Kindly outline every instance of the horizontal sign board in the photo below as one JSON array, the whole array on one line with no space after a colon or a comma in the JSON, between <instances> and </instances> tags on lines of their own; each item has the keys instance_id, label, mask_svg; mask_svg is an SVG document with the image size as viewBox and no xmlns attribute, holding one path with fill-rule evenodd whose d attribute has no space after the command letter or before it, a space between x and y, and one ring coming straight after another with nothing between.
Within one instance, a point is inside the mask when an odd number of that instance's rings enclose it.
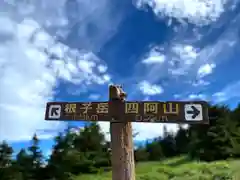
<instances>
[{"instance_id":1,"label":"horizontal sign board","mask_svg":"<svg viewBox=\"0 0 240 180\"><path fill-rule=\"evenodd\" d=\"M71 120L95 121L109 121L111 120L111 116L109 116L109 111L108 102L48 102L47 105L46 109L45 118L47 120L62 120L66 121Z\"/></svg>"},{"instance_id":2,"label":"horizontal sign board","mask_svg":"<svg viewBox=\"0 0 240 180\"><path fill-rule=\"evenodd\" d=\"M111 102L53 102L47 103L45 118L47 120L65 120L63 121L72 120L95 121L118 121L145 122L168 123L208 123L208 112L207 103L203 101L186 102L180 101L163 102L157 101L135 101L117 102L119 101Z\"/></svg>"},{"instance_id":3,"label":"horizontal sign board","mask_svg":"<svg viewBox=\"0 0 240 180\"><path fill-rule=\"evenodd\" d=\"M127 101L123 103L118 103L115 108L111 109L112 113L115 117L115 119L122 121L141 122L174 123L186 123L190 124L199 123L208 124L209 120L208 115L208 106L206 102L202 101L194 101L189 102L181 101L171 101L167 102L153 101Z\"/></svg>"}]
</instances>

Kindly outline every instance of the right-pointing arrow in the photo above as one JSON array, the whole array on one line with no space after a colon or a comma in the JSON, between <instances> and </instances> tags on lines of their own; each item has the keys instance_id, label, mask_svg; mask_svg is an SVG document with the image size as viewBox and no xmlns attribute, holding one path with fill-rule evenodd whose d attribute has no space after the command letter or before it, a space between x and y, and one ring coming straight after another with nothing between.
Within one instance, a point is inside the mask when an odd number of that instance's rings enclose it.
<instances>
[{"instance_id":1,"label":"right-pointing arrow","mask_svg":"<svg viewBox=\"0 0 240 180\"><path fill-rule=\"evenodd\" d=\"M195 119L200 113L200 112L196 107L192 105L191 107L193 109L188 111L187 110L187 114L192 114L192 119Z\"/></svg>"}]
</instances>

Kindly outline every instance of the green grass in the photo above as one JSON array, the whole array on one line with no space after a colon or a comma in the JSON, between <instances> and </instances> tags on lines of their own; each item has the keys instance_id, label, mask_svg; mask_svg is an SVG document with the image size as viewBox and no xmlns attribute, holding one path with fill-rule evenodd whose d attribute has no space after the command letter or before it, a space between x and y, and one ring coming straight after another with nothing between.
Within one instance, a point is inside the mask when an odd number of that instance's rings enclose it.
<instances>
[{"instance_id":1,"label":"green grass","mask_svg":"<svg viewBox=\"0 0 240 180\"><path fill-rule=\"evenodd\" d=\"M184 157L178 157L180 158L175 158L157 162L148 162L140 163L136 165L136 180L231 180L229 179L236 180L240 180L240 161L236 160L220 161L208 163L202 162L190 161ZM111 180L111 171L106 173L100 173L96 175L82 175L74 178L74 180Z\"/></svg>"}]
</instances>

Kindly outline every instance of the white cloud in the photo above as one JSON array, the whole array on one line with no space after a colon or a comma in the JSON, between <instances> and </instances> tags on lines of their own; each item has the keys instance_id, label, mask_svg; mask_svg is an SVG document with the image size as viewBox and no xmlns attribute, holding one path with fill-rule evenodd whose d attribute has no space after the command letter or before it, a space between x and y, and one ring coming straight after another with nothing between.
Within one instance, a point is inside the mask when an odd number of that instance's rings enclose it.
<instances>
[{"instance_id":1,"label":"white cloud","mask_svg":"<svg viewBox=\"0 0 240 180\"><path fill-rule=\"evenodd\" d=\"M1 88L0 93L0 135L0 140L4 139L11 140L28 138L33 135L35 128L47 126L55 124L56 127L59 127L59 123L48 123L44 122L44 110L45 102L52 99L54 93L52 90L57 81L49 69L45 66L48 62L48 57L29 43L28 40L34 31L33 29L37 27L37 23L31 20L26 20L19 24L18 24L7 17L1 16L0 21L8 22L14 30L9 27L9 34L11 37L7 41L0 44L0 58L6 60L0 64L1 70L1 75L0 84ZM24 33L24 28L28 32Z\"/></svg>"},{"instance_id":2,"label":"white cloud","mask_svg":"<svg viewBox=\"0 0 240 180\"><path fill-rule=\"evenodd\" d=\"M100 96L99 94L90 94L89 97L89 99L93 100L97 100L101 97Z\"/></svg>"},{"instance_id":3,"label":"white cloud","mask_svg":"<svg viewBox=\"0 0 240 180\"><path fill-rule=\"evenodd\" d=\"M195 24L200 26L209 24L212 22L216 21L224 11L224 5L225 5L227 1L225 0L138 0L136 6L139 8L143 8L145 5L149 5L153 10L156 15L156 16L161 17L166 17L165 16L179 20L181 22L185 22L187 19L187 21Z\"/></svg>"},{"instance_id":4,"label":"white cloud","mask_svg":"<svg viewBox=\"0 0 240 180\"><path fill-rule=\"evenodd\" d=\"M188 94L188 99L193 100L206 100L207 98L207 96L203 94L190 94L189 96Z\"/></svg>"},{"instance_id":5,"label":"white cloud","mask_svg":"<svg viewBox=\"0 0 240 180\"><path fill-rule=\"evenodd\" d=\"M217 102L223 102L231 98L232 97L230 94L230 96L225 93L227 92L222 91L224 92L217 92L213 94L214 101Z\"/></svg>"},{"instance_id":6,"label":"white cloud","mask_svg":"<svg viewBox=\"0 0 240 180\"><path fill-rule=\"evenodd\" d=\"M89 74L91 74L93 72L93 68L97 66L96 65L95 62L89 62L83 59L82 61L82 59L78 61L78 66L81 71L84 71L88 73Z\"/></svg>"},{"instance_id":7,"label":"white cloud","mask_svg":"<svg viewBox=\"0 0 240 180\"><path fill-rule=\"evenodd\" d=\"M189 64L189 65L193 64L198 55L197 51L196 47L195 49L192 45L184 44L186 45L179 44L175 44L172 48L172 50L176 57L177 55L181 60L185 61L185 64Z\"/></svg>"},{"instance_id":8,"label":"white cloud","mask_svg":"<svg viewBox=\"0 0 240 180\"><path fill-rule=\"evenodd\" d=\"M193 64L195 64L198 56L197 49L192 46L193 45L183 44L176 44L172 46L170 50L171 54L170 55L171 59L169 61L170 68L169 66L169 72L173 75L181 75L186 74Z\"/></svg>"},{"instance_id":9,"label":"white cloud","mask_svg":"<svg viewBox=\"0 0 240 180\"><path fill-rule=\"evenodd\" d=\"M191 84L196 87L201 86L206 86L210 84L211 83L202 79L200 79L196 81Z\"/></svg>"},{"instance_id":10,"label":"white cloud","mask_svg":"<svg viewBox=\"0 0 240 180\"><path fill-rule=\"evenodd\" d=\"M101 81L104 83L110 82L111 78L112 77L108 74L104 74L102 77L103 80Z\"/></svg>"},{"instance_id":11,"label":"white cloud","mask_svg":"<svg viewBox=\"0 0 240 180\"><path fill-rule=\"evenodd\" d=\"M175 94L174 97L175 99L183 101L188 101L201 100L205 101L209 100L209 96L207 94L199 93L195 94L197 93L186 93L182 94Z\"/></svg>"},{"instance_id":12,"label":"white cloud","mask_svg":"<svg viewBox=\"0 0 240 180\"><path fill-rule=\"evenodd\" d=\"M140 91L145 95L149 95L149 96L163 93L163 88L161 86L153 84L150 84L150 83L146 81L141 81L143 82L140 82L138 86L139 86Z\"/></svg>"},{"instance_id":13,"label":"white cloud","mask_svg":"<svg viewBox=\"0 0 240 180\"><path fill-rule=\"evenodd\" d=\"M238 14L234 17L233 17L224 31L216 40L210 44L204 45L200 48L196 48L195 45L201 43L195 36L191 37L189 41L184 41L186 40L180 38L176 38L177 34L169 41L168 45L163 45L162 47L158 47L165 56L165 61L160 65L149 66L147 70L143 72L143 69L140 70L140 77L144 80L150 81L152 83L157 83L163 79L167 78L169 82L173 80L181 80L181 82L192 82L196 80L198 81L193 83L193 86L207 85L212 82L207 82L202 79L207 73L211 73L213 69L218 67L224 61L229 59L229 58L238 46L238 35L239 37L238 25L240 22L240 14ZM213 27L210 32L214 31L214 25ZM146 53L149 54L149 52Z\"/></svg>"},{"instance_id":14,"label":"white cloud","mask_svg":"<svg viewBox=\"0 0 240 180\"><path fill-rule=\"evenodd\" d=\"M223 88L222 90L213 94L212 99L215 102L220 103L218 102L223 102L233 98L239 98L240 96L240 81L239 81L232 83Z\"/></svg>"},{"instance_id":15,"label":"white cloud","mask_svg":"<svg viewBox=\"0 0 240 180\"><path fill-rule=\"evenodd\" d=\"M176 124L169 124L151 123L132 123L133 128L133 132L138 133L139 133L134 139L134 140L139 141L150 139L164 135L163 134L163 126L166 126L167 130L174 133L177 132L178 128L178 125ZM109 140L110 140L110 133L109 135L110 123L108 122L99 122L102 132L104 132L106 135L106 139Z\"/></svg>"},{"instance_id":16,"label":"white cloud","mask_svg":"<svg viewBox=\"0 0 240 180\"><path fill-rule=\"evenodd\" d=\"M159 51L157 47L155 47L152 49L151 50L148 55L147 58L143 59L142 62L142 63L147 64L160 64L164 62L165 60L165 56Z\"/></svg>"},{"instance_id":17,"label":"white cloud","mask_svg":"<svg viewBox=\"0 0 240 180\"><path fill-rule=\"evenodd\" d=\"M142 140L151 139L156 137L163 136L163 127L166 126L168 132L177 132L178 129L178 125L176 124L164 124L146 123L133 123L133 128L136 132L140 132L139 133L136 137L135 140Z\"/></svg>"},{"instance_id":18,"label":"white cloud","mask_svg":"<svg viewBox=\"0 0 240 180\"><path fill-rule=\"evenodd\" d=\"M84 127L73 127L75 128L70 128L70 133L76 134L80 134L81 130L83 130Z\"/></svg>"},{"instance_id":19,"label":"white cloud","mask_svg":"<svg viewBox=\"0 0 240 180\"><path fill-rule=\"evenodd\" d=\"M148 58L143 60L142 62L145 64L150 64L161 63L165 61L165 59L164 55L157 55L159 56L155 55L153 56L152 56Z\"/></svg>"},{"instance_id":20,"label":"white cloud","mask_svg":"<svg viewBox=\"0 0 240 180\"><path fill-rule=\"evenodd\" d=\"M182 95L180 94L174 94L173 98L174 97L176 99L178 99L182 97Z\"/></svg>"},{"instance_id":21,"label":"white cloud","mask_svg":"<svg viewBox=\"0 0 240 180\"><path fill-rule=\"evenodd\" d=\"M101 65L100 65L97 67L99 72L101 73L105 73L107 70L107 66Z\"/></svg>"},{"instance_id":22,"label":"white cloud","mask_svg":"<svg viewBox=\"0 0 240 180\"><path fill-rule=\"evenodd\" d=\"M33 134L38 129L55 129L56 133L52 132L41 134L38 138L49 138L56 134L57 130L64 129L64 124L59 122L50 122L44 121L45 106L47 101L52 101L55 94L54 90L58 85L59 79L69 83L77 84L79 88L87 84L103 84L108 82L111 78L106 72L100 74L96 71L98 66L106 66L100 59L90 52L73 50L66 45L56 41L54 37L46 31L41 23L47 21L50 26L52 17L46 17L43 13L38 14L43 19L26 17L17 11L11 12L10 11L0 15L0 22L4 22L4 28L0 28L0 37L7 37L0 44L0 121L0 140L6 139L10 141L29 140ZM60 8L61 3L57 4L51 8ZM49 57L54 55L54 59ZM20 16L23 20L19 21ZM35 17L36 14L31 16Z\"/></svg>"},{"instance_id":23,"label":"white cloud","mask_svg":"<svg viewBox=\"0 0 240 180\"><path fill-rule=\"evenodd\" d=\"M212 73L214 68L216 67L216 65L212 63L210 64L206 63L208 64L205 64L199 67L198 71L198 75L200 79L201 78Z\"/></svg>"}]
</instances>

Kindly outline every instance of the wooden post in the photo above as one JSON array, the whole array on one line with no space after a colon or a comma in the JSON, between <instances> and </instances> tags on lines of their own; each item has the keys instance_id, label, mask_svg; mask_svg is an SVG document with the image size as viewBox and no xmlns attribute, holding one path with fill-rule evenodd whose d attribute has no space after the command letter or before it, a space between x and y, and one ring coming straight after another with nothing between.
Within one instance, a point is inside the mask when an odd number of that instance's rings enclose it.
<instances>
[{"instance_id":1,"label":"wooden post","mask_svg":"<svg viewBox=\"0 0 240 180\"><path fill-rule=\"evenodd\" d=\"M132 133L132 126L131 122L110 122L111 145L112 153L112 180L135 180L135 171L134 154L133 149L134 149ZM113 86L109 86L109 101L125 101L125 94L120 87Z\"/></svg>"}]
</instances>

